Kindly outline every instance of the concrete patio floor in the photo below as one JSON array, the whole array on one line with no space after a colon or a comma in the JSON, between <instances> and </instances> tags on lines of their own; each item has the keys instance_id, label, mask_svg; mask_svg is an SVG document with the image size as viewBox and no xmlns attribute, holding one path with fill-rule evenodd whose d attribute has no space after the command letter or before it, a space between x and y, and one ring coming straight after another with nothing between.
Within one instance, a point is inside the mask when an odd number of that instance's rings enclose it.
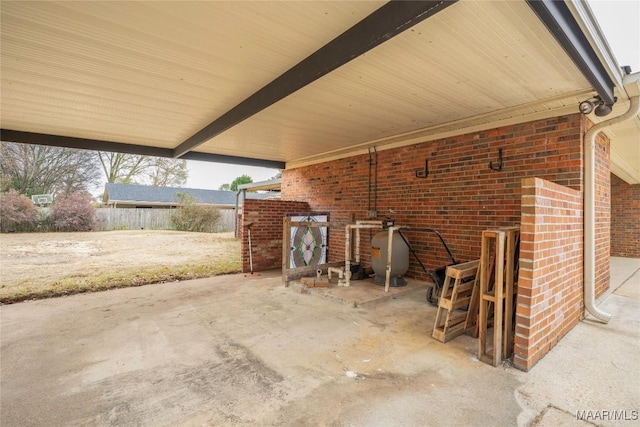
<instances>
[{"instance_id":1,"label":"concrete patio floor","mask_svg":"<svg viewBox=\"0 0 640 427\"><path fill-rule=\"evenodd\" d=\"M430 337L436 310L426 302L424 285L418 283L380 298L381 288L366 289L366 297L341 298L337 287L321 298L321 292L302 293L299 287L283 288L278 271L248 277L233 275L1 306L0 426L134 425L244 425L507 426L638 425L640 405L640 362L640 259L612 258L612 291L600 301L602 309L614 315L608 326L585 319L527 374L507 365L495 368L476 360L477 341L464 335L444 345ZM589 416L586 421L577 419L578 412Z\"/></svg>"}]
</instances>

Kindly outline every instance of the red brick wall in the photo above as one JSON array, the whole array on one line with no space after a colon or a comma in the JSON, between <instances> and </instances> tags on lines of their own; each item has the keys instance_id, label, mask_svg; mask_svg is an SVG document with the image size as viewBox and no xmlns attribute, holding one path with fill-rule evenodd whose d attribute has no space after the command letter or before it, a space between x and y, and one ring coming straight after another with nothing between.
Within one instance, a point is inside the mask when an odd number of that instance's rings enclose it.
<instances>
[{"instance_id":1,"label":"red brick wall","mask_svg":"<svg viewBox=\"0 0 640 427\"><path fill-rule=\"evenodd\" d=\"M580 320L583 310L583 197L579 191L536 178L527 178L522 180L522 208L520 262L517 294L514 366L527 371L562 338Z\"/></svg>"},{"instance_id":2,"label":"red brick wall","mask_svg":"<svg viewBox=\"0 0 640 427\"><path fill-rule=\"evenodd\" d=\"M518 299L518 326L516 366L527 371L578 322L583 312L583 184L584 174L583 137L591 123L586 117L576 114L521 124L371 153L284 171L282 184L283 198L307 201L313 211L329 211L333 221L365 219L369 210L377 209L379 219L389 215L400 225L440 230L458 262L480 258L481 232L486 229L523 223L521 290ZM610 210L610 157L608 140L602 135L597 139L595 180L596 224L596 295L601 295L609 286ZM406 232L421 259L429 269L447 264L446 253L435 238L416 232ZM332 249L330 260L341 260L343 251L343 233L332 233L329 244ZM408 276L430 280L412 258ZM489 162L497 163L498 149L503 149L504 166L501 171L490 170ZM369 242L365 236L361 249L363 264L370 265ZM425 166L427 160L430 174L425 178L416 177L416 172ZM525 178L526 190L520 189Z\"/></svg>"},{"instance_id":3,"label":"red brick wall","mask_svg":"<svg viewBox=\"0 0 640 427\"><path fill-rule=\"evenodd\" d=\"M513 225L520 222L521 178L536 176L581 191L583 175L582 136L585 129L580 114L521 124L398 148L377 151L377 210L380 218L391 214L399 225L440 229L458 262L478 259L480 254L481 232L488 228ZM352 212L357 219L366 219L368 209L369 155L359 155L343 159L284 171L282 187L283 198L308 201L311 210L331 212L332 221L346 221ZM447 265L446 253L437 240L424 234L407 233L419 256L429 269ZM342 233L331 233L332 261L343 258ZM497 162L498 148L503 148L504 168L499 172L489 169L489 161ZM429 279L412 258L409 275L413 277ZM416 178L415 171L424 167L426 158L429 163L429 176L424 179ZM369 265L369 242L365 236L362 243L363 263ZM371 180L375 181L375 165L372 165ZM375 206L375 191L372 191L372 210Z\"/></svg>"},{"instance_id":4,"label":"red brick wall","mask_svg":"<svg viewBox=\"0 0 640 427\"><path fill-rule=\"evenodd\" d=\"M293 212L309 212L309 205L305 202L277 200L262 200L244 199L240 233L242 257L242 268L244 273L250 271L250 264L247 225L252 223L251 230L253 265L254 271L261 271L282 268L282 252L283 218L286 213Z\"/></svg>"},{"instance_id":5,"label":"red brick wall","mask_svg":"<svg viewBox=\"0 0 640 427\"><path fill-rule=\"evenodd\" d=\"M611 173L611 255L622 257L640 257L640 184L631 185Z\"/></svg>"}]
</instances>

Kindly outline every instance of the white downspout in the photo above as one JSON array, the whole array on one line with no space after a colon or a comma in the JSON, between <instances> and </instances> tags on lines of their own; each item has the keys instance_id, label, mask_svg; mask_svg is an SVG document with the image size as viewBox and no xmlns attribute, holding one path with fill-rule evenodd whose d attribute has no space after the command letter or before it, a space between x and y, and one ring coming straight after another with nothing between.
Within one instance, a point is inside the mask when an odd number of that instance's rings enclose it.
<instances>
[{"instance_id":1,"label":"white downspout","mask_svg":"<svg viewBox=\"0 0 640 427\"><path fill-rule=\"evenodd\" d=\"M612 315L602 311L595 305L595 179L595 137L606 127L631 119L637 115L640 110L640 96L632 96L630 100L630 107L627 112L617 117L599 123L593 126L587 131L584 141L585 162L584 215L584 301L586 310L599 321L607 324Z\"/></svg>"}]
</instances>

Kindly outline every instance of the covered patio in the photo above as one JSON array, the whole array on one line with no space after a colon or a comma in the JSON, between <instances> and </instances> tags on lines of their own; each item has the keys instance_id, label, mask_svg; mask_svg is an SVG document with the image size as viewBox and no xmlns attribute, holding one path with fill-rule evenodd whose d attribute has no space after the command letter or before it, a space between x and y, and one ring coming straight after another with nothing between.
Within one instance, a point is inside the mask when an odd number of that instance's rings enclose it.
<instances>
[{"instance_id":1,"label":"covered patio","mask_svg":"<svg viewBox=\"0 0 640 427\"><path fill-rule=\"evenodd\" d=\"M266 202L245 201L242 224L243 258L249 261L247 225L263 219L270 223L253 236L261 242L258 261L271 268L282 266L283 233L279 221L290 212L326 211L337 221L380 220L392 213L407 226L437 228L451 236L453 249L470 261L480 256L479 234L486 228L521 225L525 241L522 270L527 272L519 305L520 368L528 370L589 312L605 323L610 315L598 309L596 301L611 289L609 270L612 173L630 186L640 184L640 155L637 144L640 127L640 74L618 64L585 1L546 1L530 0L502 2L467 1L329 2L196 2L38 2L2 1L2 140L278 168L282 169L282 201ZM439 262L426 239L417 245L422 255ZM339 257L345 241L335 237L329 242ZM408 269L412 278L424 280L414 260ZM371 258L363 242L365 264Z\"/></svg>"},{"instance_id":2,"label":"covered patio","mask_svg":"<svg viewBox=\"0 0 640 427\"><path fill-rule=\"evenodd\" d=\"M316 288L306 295L280 284L280 271L252 276L235 275L125 289L10 305L0 309L2 369L0 377L2 392L0 420L3 426L26 425L273 425L505 425L536 426L591 423L606 426L637 419L637 384L630 380L640 375L636 356L640 350L636 315L640 309L640 259L612 258L612 291L603 300L603 308L614 315L607 327L589 321L578 324L534 369L535 376L505 367L494 368L476 360L474 339L463 336L443 345L428 336L436 310L426 303L422 290L389 297L374 304L350 305L319 295L326 290Z\"/></svg>"}]
</instances>

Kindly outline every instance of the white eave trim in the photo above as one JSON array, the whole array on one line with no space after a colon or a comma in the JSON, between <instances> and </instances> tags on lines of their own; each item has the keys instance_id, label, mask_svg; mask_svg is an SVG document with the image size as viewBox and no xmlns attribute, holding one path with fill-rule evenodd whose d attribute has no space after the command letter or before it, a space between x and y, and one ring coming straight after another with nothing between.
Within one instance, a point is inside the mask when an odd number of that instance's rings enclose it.
<instances>
[{"instance_id":1,"label":"white eave trim","mask_svg":"<svg viewBox=\"0 0 640 427\"><path fill-rule=\"evenodd\" d=\"M588 4L585 0L566 0L565 2L598 57L605 68L609 76L618 90L619 94L628 97L623 87L623 73L615 56L594 16L592 11Z\"/></svg>"},{"instance_id":2,"label":"white eave trim","mask_svg":"<svg viewBox=\"0 0 640 427\"><path fill-rule=\"evenodd\" d=\"M292 169L368 153L370 148L375 147L378 151L422 143L450 137L533 121L577 113L577 102L560 108L543 110L543 106L551 102L589 96L594 92L590 90L575 93L552 99L547 99L534 103L506 109L423 129L359 144L343 149L293 161L287 162L286 169ZM538 111L528 114L522 114L525 109L529 110L533 109ZM495 119L497 115L510 117L502 119Z\"/></svg>"}]
</instances>

